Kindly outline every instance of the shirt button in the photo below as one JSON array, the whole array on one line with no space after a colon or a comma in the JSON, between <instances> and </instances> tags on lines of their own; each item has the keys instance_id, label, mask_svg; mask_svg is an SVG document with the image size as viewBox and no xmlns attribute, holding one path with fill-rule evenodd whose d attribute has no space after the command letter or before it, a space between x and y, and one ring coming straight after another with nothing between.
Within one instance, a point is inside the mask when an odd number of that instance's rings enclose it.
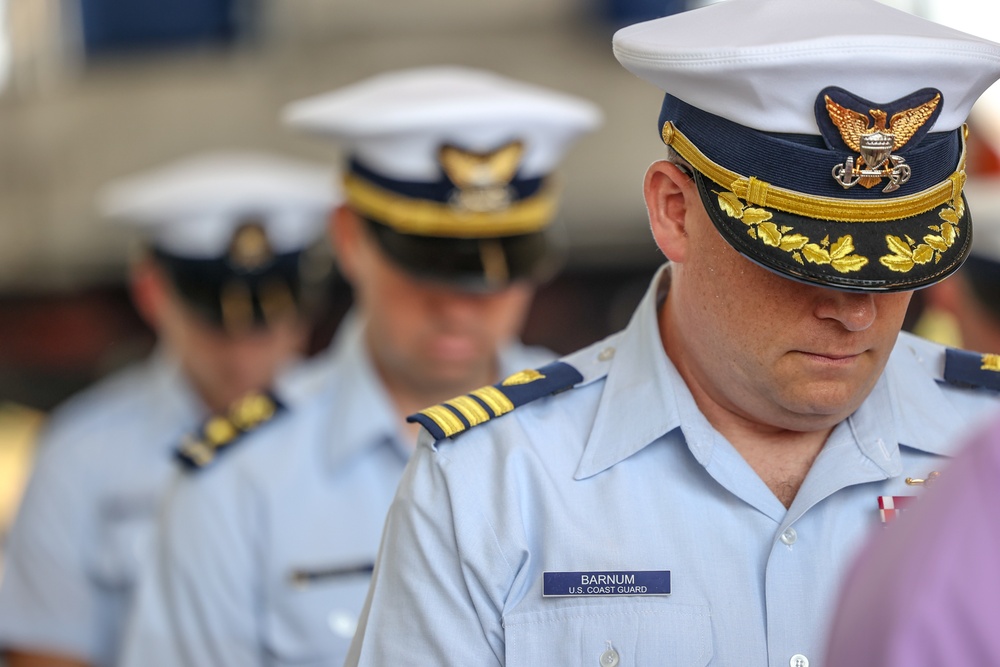
<instances>
[{"instance_id":1,"label":"shirt button","mask_svg":"<svg viewBox=\"0 0 1000 667\"><path fill-rule=\"evenodd\" d=\"M790 667L809 667L809 661L807 657L801 654L797 654L792 656L789 662Z\"/></svg>"},{"instance_id":2,"label":"shirt button","mask_svg":"<svg viewBox=\"0 0 1000 667\"><path fill-rule=\"evenodd\" d=\"M328 624L332 632L339 637L348 638L352 638L355 633L357 626L357 621L350 612L342 611L333 611L328 618Z\"/></svg>"},{"instance_id":3,"label":"shirt button","mask_svg":"<svg viewBox=\"0 0 1000 667\"><path fill-rule=\"evenodd\" d=\"M610 648L601 654L599 661L600 667L616 667L619 663L620 660L619 655L615 649Z\"/></svg>"},{"instance_id":4,"label":"shirt button","mask_svg":"<svg viewBox=\"0 0 1000 667\"><path fill-rule=\"evenodd\" d=\"M784 544L791 546L797 541L797 534L794 528L789 527L781 534L780 539ZM793 667L807 667L808 661L806 663L800 666L793 663ZM801 657L805 658L800 655L796 655L793 659Z\"/></svg>"},{"instance_id":5,"label":"shirt button","mask_svg":"<svg viewBox=\"0 0 1000 667\"><path fill-rule=\"evenodd\" d=\"M615 354L615 347L607 347L602 350L598 355L598 360L603 362L611 360Z\"/></svg>"}]
</instances>

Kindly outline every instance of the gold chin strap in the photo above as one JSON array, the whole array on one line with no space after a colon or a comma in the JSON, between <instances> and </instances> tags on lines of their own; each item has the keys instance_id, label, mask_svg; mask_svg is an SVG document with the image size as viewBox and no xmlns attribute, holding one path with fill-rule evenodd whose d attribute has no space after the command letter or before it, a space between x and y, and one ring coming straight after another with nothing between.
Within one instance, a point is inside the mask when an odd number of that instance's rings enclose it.
<instances>
[{"instance_id":1,"label":"gold chin strap","mask_svg":"<svg viewBox=\"0 0 1000 667\"><path fill-rule=\"evenodd\" d=\"M966 142L967 128L963 126L961 155L957 170L945 180L919 193L883 201L861 201L808 195L769 184L754 177L746 177L731 171L710 160L680 131L669 121L663 125L662 136L664 143L670 146L696 169L712 181L733 193L748 204L810 218L842 222L880 222L912 217L954 201L961 193L965 180Z\"/></svg>"},{"instance_id":2,"label":"gold chin strap","mask_svg":"<svg viewBox=\"0 0 1000 667\"><path fill-rule=\"evenodd\" d=\"M379 187L353 174L344 176L344 190L350 206L360 214L382 222L401 233L435 237L481 238L532 233L543 229L554 217L557 204L555 188L547 185L532 197L515 202L503 210L490 212L464 210L448 203L409 198Z\"/></svg>"},{"instance_id":3,"label":"gold chin strap","mask_svg":"<svg viewBox=\"0 0 1000 667\"><path fill-rule=\"evenodd\" d=\"M263 283L259 289L259 300L267 323L272 326L281 321L292 317L296 312L296 304L288 284L282 278L273 278Z\"/></svg>"},{"instance_id":4,"label":"gold chin strap","mask_svg":"<svg viewBox=\"0 0 1000 667\"><path fill-rule=\"evenodd\" d=\"M248 286L241 281L235 280L229 282L224 286L220 295L223 327L227 332L234 333L245 331L252 327L254 318L252 296Z\"/></svg>"},{"instance_id":5,"label":"gold chin strap","mask_svg":"<svg viewBox=\"0 0 1000 667\"><path fill-rule=\"evenodd\" d=\"M510 277L506 254L499 239L485 239L479 241L481 262L483 267L484 275L487 285L491 287L498 287L508 284Z\"/></svg>"}]
</instances>

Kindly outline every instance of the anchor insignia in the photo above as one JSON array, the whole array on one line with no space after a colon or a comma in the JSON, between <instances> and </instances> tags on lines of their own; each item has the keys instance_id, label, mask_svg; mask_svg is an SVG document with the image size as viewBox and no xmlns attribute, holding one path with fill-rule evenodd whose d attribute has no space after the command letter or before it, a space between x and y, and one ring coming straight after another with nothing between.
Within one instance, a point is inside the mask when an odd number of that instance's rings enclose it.
<instances>
[{"instance_id":1,"label":"anchor insignia","mask_svg":"<svg viewBox=\"0 0 1000 667\"><path fill-rule=\"evenodd\" d=\"M880 183L884 177L890 181L882 191L886 193L894 191L909 180L912 170L903 157L892 154L907 143L913 136L933 115L941 99L939 92L932 99L920 105L894 114L886 125L887 113L880 109L870 109L867 114L845 107L832 100L828 94L824 96L825 106L830 118L848 147L860 154L857 159L850 157L833 168L832 173L835 180L846 189L858 184L868 189Z\"/></svg>"}]
</instances>

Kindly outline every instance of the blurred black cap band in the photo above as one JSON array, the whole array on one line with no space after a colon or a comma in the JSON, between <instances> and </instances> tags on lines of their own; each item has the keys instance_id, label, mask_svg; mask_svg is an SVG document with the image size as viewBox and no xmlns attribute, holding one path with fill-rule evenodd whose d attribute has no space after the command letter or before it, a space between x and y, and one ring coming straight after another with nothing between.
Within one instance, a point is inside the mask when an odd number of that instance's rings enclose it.
<instances>
[{"instance_id":1,"label":"blurred black cap band","mask_svg":"<svg viewBox=\"0 0 1000 667\"><path fill-rule=\"evenodd\" d=\"M496 291L518 281L537 283L550 279L559 268L560 254L550 236L543 231L517 235L489 238L449 238L404 234L376 221L365 218L366 225L387 257L394 263L416 277L446 283L469 291Z\"/></svg>"},{"instance_id":2,"label":"blurred black cap band","mask_svg":"<svg viewBox=\"0 0 1000 667\"><path fill-rule=\"evenodd\" d=\"M304 253L296 252L273 255L267 264L249 269L233 262L230 257L206 259L193 259L181 257L154 248L152 252L157 262L162 266L182 300L208 322L231 333L270 326L300 314L303 286L301 267Z\"/></svg>"}]
</instances>

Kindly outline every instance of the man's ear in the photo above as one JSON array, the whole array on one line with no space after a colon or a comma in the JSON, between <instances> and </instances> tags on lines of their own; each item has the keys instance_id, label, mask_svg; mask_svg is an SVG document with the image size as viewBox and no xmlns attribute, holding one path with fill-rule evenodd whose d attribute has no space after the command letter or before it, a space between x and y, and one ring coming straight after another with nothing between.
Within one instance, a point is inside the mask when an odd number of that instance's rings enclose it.
<instances>
[{"instance_id":1,"label":"man's ear","mask_svg":"<svg viewBox=\"0 0 1000 667\"><path fill-rule=\"evenodd\" d=\"M159 329L160 323L165 316L164 310L167 306L169 288L167 284L168 279L154 259L147 255L136 260L129 268L129 292L136 310L149 327L155 330Z\"/></svg>"},{"instance_id":2,"label":"man's ear","mask_svg":"<svg viewBox=\"0 0 1000 667\"><path fill-rule=\"evenodd\" d=\"M653 235L658 246L667 258L674 262L684 263L687 244L687 213L700 199L695 182L691 176L676 165L666 160L660 160L652 164L646 172L643 189L648 214Z\"/></svg>"},{"instance_id":3,"label":"man's ear","mask_svg":"<svg viewBox=\"0 0 1000 667\"><path fill-rule=\"evenodd\" d=\"M364 231L361 229L362 223L356 214L346 205L341 205L332 212L329 224L329 235L332 245L332 249L341 273L346 277L348 281L353 282L356 274Z\"/></svg>"}]
</instances>

